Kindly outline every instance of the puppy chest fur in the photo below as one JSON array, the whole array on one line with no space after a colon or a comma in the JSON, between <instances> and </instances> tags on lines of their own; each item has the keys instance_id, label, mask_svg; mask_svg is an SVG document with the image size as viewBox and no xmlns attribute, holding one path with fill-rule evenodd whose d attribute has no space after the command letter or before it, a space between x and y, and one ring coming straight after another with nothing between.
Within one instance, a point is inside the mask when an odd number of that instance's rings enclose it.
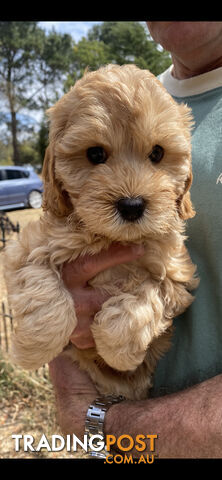
<instances>
[{"instance_id":1,"label":"puppy chest fur","mask_svg":"<svg viewBox=\"0 0 222 480\"><path fill-rule=\"evenodd\" d=\"M195 270L184 244L185 220L194 216L189 190L192 180L190 133L192 120L189 109L184 105L177 105L154 76L149 72L130 65L120 67L111 65L85 75L49 112L51 122L49 146L46 153L43 171L45 185L44 198L44 213L40 221L25 228L17 241L7 247L7 280L10 297L17 319L17 327L13 347L14 359L26 368L37 368L54 357L63 350L88 371L101 393L118 393L130 398L145 398L157 360L169 347L173 318L183 312L193 300L190 291L197 286ZM80 255L97 253L109 247L112 242L144 244L145 250L143 257L133 262L113 267L97 275L89 284L108 291L110 297L95 316L91 327L97 348L84 351L69 346L69 338L78 322L73 301L61 278L61 268L64 262L74 260Z\"/></svg>"}]
</instances>

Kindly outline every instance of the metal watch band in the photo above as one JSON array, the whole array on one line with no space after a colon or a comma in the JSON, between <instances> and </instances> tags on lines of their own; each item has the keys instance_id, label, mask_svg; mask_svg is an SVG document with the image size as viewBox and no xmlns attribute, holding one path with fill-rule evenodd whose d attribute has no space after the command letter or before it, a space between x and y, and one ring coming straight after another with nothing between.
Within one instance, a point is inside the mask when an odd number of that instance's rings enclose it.
<instances>
[{"instance_id":1,"label":"metal watch band","mask_svg":"<svg viewBox=\"0 0 222 480\"><path fill-rule=\"evenodd\" d=\"M89 439L95 435L99 435L103 436L105 442L103 427L104 423L105 415L108 409L114 404L122 401L126 398L122 396L112 395L108 395L106 396L102 396L95 399L93 403L89 406L86 417L85 426L85 432L88 436L88 448L89 446ZM107 454L107 450L105 448L99 451L93 451L91 450L88 454L90 458L94 457L95 458L106 458Z\"/></svg>"}]
</instances>

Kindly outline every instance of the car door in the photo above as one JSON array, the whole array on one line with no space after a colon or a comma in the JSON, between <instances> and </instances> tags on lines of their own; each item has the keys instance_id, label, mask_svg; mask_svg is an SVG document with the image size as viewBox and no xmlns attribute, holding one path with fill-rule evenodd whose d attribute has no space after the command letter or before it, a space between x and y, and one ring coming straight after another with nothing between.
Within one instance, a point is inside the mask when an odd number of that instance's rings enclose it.
<instances>
[{"instance_id":1,"label":"car door","mask_svg":"<svg viewBox=\"0 0 222 480\"><path fill-rule=\"evenodd\" d=\"M0 169L0 206L3 206L9 203L7 202L11 200L7 198L10 196L8 194L8 182L7 177L6 170Z\"/></svg>"},{"instance_id":2,"label":"car door","mask_svg":"<svg viewBox=\"0 0 222 480\"><path fill-rule=\"evenodd\" d=\"M1 174L0 187L0 206L16 204L24 204L25 194L24 181L24 177L20 170L12 169L1 169L0 174Z\"/></svg>"}]
</instances>

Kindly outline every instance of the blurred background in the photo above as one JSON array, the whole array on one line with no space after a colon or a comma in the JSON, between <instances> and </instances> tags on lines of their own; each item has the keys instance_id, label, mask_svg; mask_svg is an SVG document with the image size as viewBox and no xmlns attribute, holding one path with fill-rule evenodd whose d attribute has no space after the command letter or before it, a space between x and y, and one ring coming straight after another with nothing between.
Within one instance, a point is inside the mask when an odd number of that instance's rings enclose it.
<instances>
[{"instance_id":1,"label":"blurred background","mask_svg":"<svg viewBox=\"0 0 222 480\"><path fill-rule=\"evenodd\" d=\"M46 366L38 371L31 373L21 369L11 363L9 355L10 351L11 335L15 327L13 313L10 307L4 280L3 265L4 248L10 238L17 236L27 222L38 219L42 213L41 200L44 187L41 180L41 173L45 150L48 143L48 125L46 110L56 102L83 74L86 68L93 71L101 66L110 63L123 64L132 63L143 69L148 69L156 76L171 65L170 55L151 39L145 22L21 22L6 22L0 22L0 458L85 458L82 450L76 453L42 451L38 452L15 452L13 434L33 434L37 444L43 433L47 436L60 433L56 418L53 392Z\"/></svg>"}]
</instances>

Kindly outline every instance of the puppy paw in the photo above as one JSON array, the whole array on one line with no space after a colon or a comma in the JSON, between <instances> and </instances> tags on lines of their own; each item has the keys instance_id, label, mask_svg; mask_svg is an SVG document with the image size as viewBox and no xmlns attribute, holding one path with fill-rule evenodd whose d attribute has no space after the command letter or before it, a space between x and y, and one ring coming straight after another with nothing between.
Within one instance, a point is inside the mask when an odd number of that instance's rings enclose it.
<instances>
[{"instance_id":1,"label":"puppy paw","mask_svg":"<svg viewBox=\"0 0 222 480\"><path fill-rule=\"evenodd\" d=\"M152 323L149 319L149 312L146 304L139 302L135 296L127 294L123 294L119 296L111 298L103 304L102 309L96 315L91 328L98 352L108 365L115 369L122 371L133 371L142 363L146 354L147 347L154 337L154 333Z\"/></svg>"},{"instance_id":2,"label":"puppy paw","mask_svg":"<svg viewBox=\"0 0 222 480\"><path fill-rule=\"evenodd\" d=\"M15 318L17 323L15 332L12 337L12 343L10 355L13 362L26 369L37 369L44 364L49 362L59 354L69 342L70 337L77 324L77 320L71 295L63 288L59 288L55 281L51 282L47 282L48 291L47 296L41 287L41 277L37 283L39 284L39 295L33 296L30 301L30 297L20 294L16 307L17 311ZM43 301L41 296L45 295L45 301Z\"/></svg>"}]
</instances>

